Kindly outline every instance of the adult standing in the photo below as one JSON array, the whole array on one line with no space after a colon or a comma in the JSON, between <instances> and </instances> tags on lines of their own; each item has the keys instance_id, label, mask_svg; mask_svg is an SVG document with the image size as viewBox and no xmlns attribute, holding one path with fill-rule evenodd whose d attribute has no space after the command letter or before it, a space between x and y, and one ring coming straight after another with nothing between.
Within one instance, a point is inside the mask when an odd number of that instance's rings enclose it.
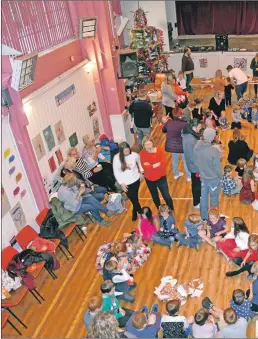
<instances>
[{"instance_id":1,"label":"adult standing","mask_svg":"<svg viewBox=\"0 0 258 339\"><path fill-rule=\"evenodd\" d=\"M173 110L175 107L175 101L177 98L177 96L171 82L172 80L172 76L165 76L161 86L162 98L162 103L165 109L166 113L166 115L173 119L174 119L173 114Z\"/></svg>"},{"instance_id":2,"label":"adult standing","mask_svg":"<svg viewBox=\"0 0 258 339\"><path fill-rule=\"evenodd\" d=\"M228 73L231 80L231 83L234 87L234 79L236 80L236 84L235 88L237 97L237 100L239 100L247 90L248 83L248 79L245 73L239 68L234 68L230 65L228 65L227 68Z\"/></svg>"},{"instance_id":3,"label":"adult standing","mask_svg":"<svg viewBox=\"0 0 258 339\"><path fill-rule=\"evenodd\" d=\"M139 202L138 194L140 185L140 182L143 178L143 169L140 160L140 156L136 153L131 151L130 145L126 142L122 142L119 146L119 153L114 156L113 163L113 169L116 179L130 200L133 206L133 211L132 220L135 221L137 220L137 213L142 215L142 210L141 206Z\"/></svg>"},{"instance_id":4,"label":"adult standing","mask_svg":"<svg viewBox=\"0 0 258 339\"><path fill-rule=\"evenodd\" d=\"M192 190L193 202L194 208L198 209L200 207L201 189L201 183L200 179L199 170L195 163L194 156L194 148L196 144L199 139L199 135L198 134L201 128L201 124L199 120L193 119L184 127L182 135L183 147L184 154L187 167L191 173Z\"/></svg>"},{"instance_id":5,"label":"adult standing","mask_svg":"<svg viewBox=\"0 0 258 339\"><path fill-rule=\"evenodd\" d=\"M250 66L250 67L253 71L253 77L258 77L258 53L256 53L256 55L252 60ZM255 96L256 99L257 97L257 92L258 86L256 83L254 86Z\"/></svg>"},{"instance_id":6,"label":"adult standing","mask_svg":"<svg viewBox=\"0 0 258 339\"><path fill-rule=\"evenodd\" d=\"M184 54L182 58L182 65L181 69L184 74L186 78L186 88L187 92L191 93L191 88L190 83L193 78L194 65L193 61L191 57L191 49L187 47L187 48L184 49Z\"/></svg>"},{"instance_id":7,"label":"adult standing","mask_svg":"<svg viewBox=\"0 0 258 339\"><path fill-rule=\"evenodd\" d=\"M203 220L208 220L209 200L209 194L210 196L210 207L218 207L219 203L219 196L221 188L221 182L223 175L220 160L220 152L210 144L215 139L216 135L216 131L212 128L205 128L203 135L203 140L199 140L196 144L194 148L194 157L195 163L198 168L198 172L200 176L202 184L201 185L201 195L200 208L201 216Z\"/></svg>"},{"instance_id":8,"label":"adult standing","mask_svg":"<svg viewBox=\"0 0 258 339\"><path fill-rule=\"evenodd\" d=\"M253 150L251 150L245 140L242 139L240 131L236 128L233 133L233 140L229 140L228 146L229 150L228 159L227 159L230 164L236 165L238 160L241 158L245 159L248 162L251 158L253 154Z\"/></svg>"},{"instance_id":9,"label":"adult standing","mask_svg":"<svg viewBox=\"0 0 258 339\"><path fill-rule=\"evenodd\" d=\"M166 203L172 211L174 208L172 199L169 192L166 175L166 163L165 152L160 146L156 146L153 140L150 136L146 136L143 140L143 149L140 153L140 157L142 166L144 170L144 175L149 191L158 210L161 204L158 189L161 193Z\"/></svg>"},{"instance_id":10,"label":"adult standing","mask_svg":"<svg viewBox=\"0 0 258 339\"><path fill-rule=\"evenodd\" d=\"M182 129L186 126L187 122L182 119L182 110L179 108L174 108L174 120L168 120L164 126L162 132L167 134L166 136L165 151L172 153L172 169L174 173L174 179L176 180L185 174L181 172L180 173L178 169L179 155L181 155L184 164L184 168L187 176L187 181L191 182L191 175L187 167L183 151L182 138Z\"/></svg>"},{"instance_id":11,"label":"adult standing","mask_svg":"<svg viewBox=\"0 0 258 339\"><path fill-rule=\"evenodd\" d=\"M209 107L208 107L212 114L215 119L215 122L218 127L219 125L219 121L218 121L221 115L221 113L224 109L225 111L225 105L224 92L216 92L215 96L211 98L209 103Z\"/></svg>"},{"instance_id":12,"label":"adult standing","mask_svg":"<svg viewBox=\"0 0 258 339\"><path fill-rule=\"evenodd\" d=\"M147 96L145 91L139 91L138 98L130 105L129 109L129 113L132 114L132 115L134 119L134 123L137 129L138 136L138 140L139 148L142 149L142 141L143 137L150 134L151 119L153 115L153 112L151 104L147 101Z\"/></svg>"}]
</instances>

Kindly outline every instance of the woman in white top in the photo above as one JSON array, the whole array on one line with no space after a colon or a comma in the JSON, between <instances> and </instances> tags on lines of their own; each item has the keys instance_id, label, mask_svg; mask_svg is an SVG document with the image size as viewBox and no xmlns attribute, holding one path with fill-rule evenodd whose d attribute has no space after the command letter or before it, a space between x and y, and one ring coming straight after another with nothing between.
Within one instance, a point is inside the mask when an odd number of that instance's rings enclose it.
<instances>
[{"instance_id":1,"label":"woman in white top","mask_svg":"<svg viewBox=\"0 0 258 339\"><path fill-rule=\"evenodd\" d=\"M161 86L162 98L162 103L165 108L166 114L168 116L173 119L173 108L175 108L175 101L177 98L177 96L171 84L172 78L172 76L165 76L164 81L163 81Z\"/></svg>"},{"instance_id":2,"label":"woman in white top","mask_svg":"<svg viewBox=\"0 0 258 339\"><path fill-rule=\"evenodd\" d=\"M137 220L137 213L142 215L142 210L139 201L138 197L138 193L140 185L140 182L143 178L143 168L142 168L139 155L136 153L131 151L130 145L126 142L122 142L119 146L119 153L114 156L113 163L113 169L115 177L117 181L130 200L133 205L133 213L132 220L135 221Z\"/></svg>"},{"instance_id":3,"label":"woman in white top","mask_svg":"<svg viewBox=\"0 0 258 339\"><path fill-rule=\"evenodd\" d=\"M249 249L248 245L249 233L248 229L243 219L239 217L234 217L232 223L232 227L230 232L222 239L217 243L218 248L230 259L234 261L238 262L237 258L241 258L244 260L245 257Z\"/></svg>"}]
</instances>

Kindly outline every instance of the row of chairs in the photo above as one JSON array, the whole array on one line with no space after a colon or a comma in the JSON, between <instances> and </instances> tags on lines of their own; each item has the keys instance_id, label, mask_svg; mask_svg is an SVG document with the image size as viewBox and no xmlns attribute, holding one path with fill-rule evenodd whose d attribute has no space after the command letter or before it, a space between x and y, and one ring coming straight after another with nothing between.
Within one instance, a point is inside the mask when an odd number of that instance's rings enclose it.
<instances>
[{"instance_id":1,"label":"row of chairs","mask_svg":"<svg viewBox=\"0 0 258 339\"><path fill-rule=\"evenodd\" d=\"M36 300L40 305L44 299L41 295L36 289L30 290L24 285L15 291L11 292L11 298L2 300L2 310L3 308L1 319L2 317L2 328L8 323L16 330L19 335L21 335L20 331L15 327L9 319L9 312L24 328L28 328L21 320L12 310L11 308L19 305L25 297L28 291ZM31 226L27 225L19 231L15 238L17 242L22 249L23 250L27 249L27 247L33 240L39 236L38 234ZM2 261L1 266L3 270L7 270L8 264L12 259L14 255L18 254L17 250L10 245L2 250ZM81 229L76 223L72 223L65 226L62 230L67 239L71 235L73 231L77 234L82 242L87 238L83 231ZM63 247L60 243L60 239L50 239L55 245L55 250L58 248L66 258L68 260L70 260L69 255L74 259L74 256L69 249ZM33 276L35 280L40 274L44 267L45 262L43 261L36 264L36 268L30 272ZM45 208L40 212L36 218L37 224L41 227L42 224L47 215L49 209ZM46 269L52 279L56 279L57 277L53 271Z\"/></svg>"}]
</instances>

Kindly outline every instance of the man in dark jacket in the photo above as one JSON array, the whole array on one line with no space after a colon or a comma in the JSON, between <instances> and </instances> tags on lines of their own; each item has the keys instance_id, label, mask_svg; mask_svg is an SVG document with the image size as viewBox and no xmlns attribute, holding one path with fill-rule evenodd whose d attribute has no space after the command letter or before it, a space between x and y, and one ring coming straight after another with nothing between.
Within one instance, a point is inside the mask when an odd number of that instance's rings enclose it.
<instances>
[{"instance_id":1,"label":"man in dark jacket","mask_svg":"<svg viewBox=\"0 0 258 339\"><path fill-rule=\"evenodd\" d=\"M189 92L191 92L191 88L190 83L193 78L194 64L192 59L190 55L191 55L191 49L187 47L187 48L184 49L184 54L182 58L182 71L186 77L186 90Z\"/></svg>"},{"instance_id":2,"label":"man in dark jacket","mask_svg":"<svg viewBox=\"0 0 258 339\"><path fill-rule=\"evenodd\" d=\"M203 136L204 140L199 140L196 144L194 148L194 160L200 174L201 180L201 195L200 208L201 216L203 220L208 220L209 200L209 194L210 196L210 207L218 207L219 203L219 198L221 187L221 183L223 176L220 159L220 153L216 148L211 145L211 143L214 139L216 135L216 131L212 128L205 128Z\"/></svg>"},{"instance_id":3,"label":"man in dark jacket","mask_svg":"<svg viewBox=\"0 0 258 339\"><path fill-rule=\"evenodd\" d=\"M201 188L201 184L199 172L198 168L195 163L194 158L194 148L199 138L198 134L201 128L201 122L197 119L193 119L184 127L182 136L183 144L183 148L186 164L188 169L191 173L192 190L193 202L194 208L198 209L200 206Z\"/></svg>"},{"instance_id":4,"label":"man in dark jacket","mask_svg":"<svg viewBox=\"0 0 258 339\"><path fill-rule=\"evenodd\" d=\"M153 113L152 107L147 101L147 99L146 92L142 91L140 91L137 99L131 104L129 108L129 112L132 116L134 119L134 123L137 129L138 136L138 140L140 151L142 148L142 143L143 137L150 134L150 130L151 120Z\"/></svg>"},{"instance_id":5,"label":"man in dark jacket","mask_svg":"<svg viewBox=\"0 0 258 339\"><path fill-rule=\"evenodd\" d=\"M184 168L187 176L187 181L190 182L191 180L191 175L187 167L183 151L182 138L182 129L186 126L187 122L182 119L182 110L179 108L175 108L173 112L174 117L174 121L169 119L162 129L162 133L167 133L165 147L165 151L172 153L172 169L174 173L174 179L176 180L185 174L178 170L179 157L180 153L184 164Z\"/></svg>"}]
</instances>

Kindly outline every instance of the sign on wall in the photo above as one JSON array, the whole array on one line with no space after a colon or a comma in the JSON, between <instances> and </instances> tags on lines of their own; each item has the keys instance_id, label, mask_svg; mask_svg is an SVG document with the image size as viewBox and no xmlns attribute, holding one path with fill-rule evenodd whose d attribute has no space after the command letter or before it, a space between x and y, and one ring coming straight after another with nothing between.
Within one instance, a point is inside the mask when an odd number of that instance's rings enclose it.
<instances>
[{"instance_id":1,"label":"sign on wall","mask_svg":"<svg viewBox=\"0 0 258 339\"><path fill-rule=\"evenodd\" d=\"M72 85L67 88L56 96L55 97L56 105L59 106L69 99L71 97L76 93L75 86L73 83Z\"/></svg>"}]
</instances>

